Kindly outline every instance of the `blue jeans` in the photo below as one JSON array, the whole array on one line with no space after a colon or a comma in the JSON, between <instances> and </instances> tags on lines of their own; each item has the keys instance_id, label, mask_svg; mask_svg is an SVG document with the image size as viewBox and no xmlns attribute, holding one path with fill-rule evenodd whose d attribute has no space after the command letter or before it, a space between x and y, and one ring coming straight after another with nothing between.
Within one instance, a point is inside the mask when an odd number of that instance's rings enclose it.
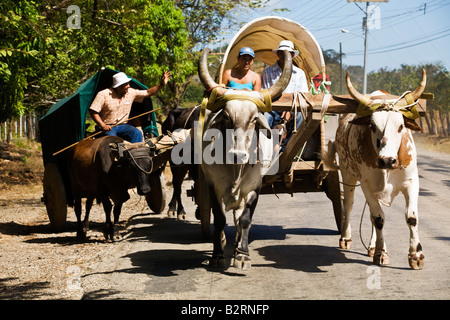
<instances>
[{"instance_id":1,"label":"blue jeans","mask_svg":"<svg viewBox=\"0 0 450 320\"><path fill-rule=\"evenodd\" d=\"M277 124L280 122L282 113L281 111L271 111L269 112L265 112L264 115L266 119L268 122L270 128L272 128ZM290 139L292 135L293 129L293 124L291 127L290 125L284 142L281 151L284 151L284 149L287 143ZM299 112L297 112L297 128L298 128L303 120L302 114Z\"/></svg>"},{"instance_id":2,"label":"blue jeans","mask_svg":"<svg viewBox=\"0 0 450 320\"><path fill-rule=\"evenodd\" d=\"M135 127L129 124L121 124L112 128L109 131L105 131L104 134L110 136L118 136L132 143L142 142L143 141L143 137L141 131Z\"/></svg>"}]
</instances>

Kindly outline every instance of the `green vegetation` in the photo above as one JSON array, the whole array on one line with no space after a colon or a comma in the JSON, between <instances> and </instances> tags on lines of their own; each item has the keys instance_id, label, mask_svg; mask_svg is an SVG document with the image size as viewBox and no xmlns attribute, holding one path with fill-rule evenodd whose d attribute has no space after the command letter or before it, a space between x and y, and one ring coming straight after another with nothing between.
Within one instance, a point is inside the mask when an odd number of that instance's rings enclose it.
<instances>
[{"instance_id":1,"label":"green vegetation","mask_svg":"<svg viewBox=\"0 0 450 320\"><path fill-rule=\"evenodd\" d=\"M74 93L77 88L104 65L124 72L148 86L152 86L158 82L164 70L171 70L174 78L153 100L156 105L175 107L180 106L185 107L198 104L203 94L203 88L196 78L198 50L218 38L222 22L225 18L235 26L239 23L230 13L235 7L254 8L266 5L266 0L120 0L1 0L0 8L0 123L34 112L45 112L57 101ZM440 64L432 64L424 66L402 66L398 69L390 70L381 69L368 75L368 90L383 89L397 95L418 85L422 67L427 70L428 78L427 91L435 93L435 100L428 103L429 128L431 133L448 132L449 90L448 71ZM332 81L331 93L346 93L340 91L339 71L340 73L339 56L334 50L325 50L327 69ZM342 76L349 70L356 88L361 88L362 67L357 66L344 66ZM440 129L431 122L440 119L442 124Z\"/></svg>"}]
</instances>

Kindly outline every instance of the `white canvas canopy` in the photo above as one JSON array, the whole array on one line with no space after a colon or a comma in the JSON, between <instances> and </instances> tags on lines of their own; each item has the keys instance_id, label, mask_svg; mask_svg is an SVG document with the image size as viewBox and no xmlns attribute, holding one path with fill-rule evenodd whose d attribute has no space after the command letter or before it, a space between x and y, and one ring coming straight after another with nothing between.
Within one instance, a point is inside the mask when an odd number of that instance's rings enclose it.
<instances>
[{"instance_id":1,"label":"white canvas canopy","mask_svg":"<svg viewBox=\"0 0 450 320\"><path fill-rule=\"evenodd\" d=\"M269 65L274 64L277 59L277 55L271 51L277 48L280 41L285 40L289 40L293 42L296 50L299 50L299 55L293 59L295 64L300 68L304 70L309 82L315 76L320 73L325 73L325 65L321 49L318 43L312 34L303 26L292 20L280 17L272 16L268 16L252 20L239 30L239 31L232 39L224 55L223 61L219 70L219 81L221 80L224 70L237 66L237 59L239 51L242 47L251 47L255 53L255 60L259 60Z\"/></svg>"}]
</instances>

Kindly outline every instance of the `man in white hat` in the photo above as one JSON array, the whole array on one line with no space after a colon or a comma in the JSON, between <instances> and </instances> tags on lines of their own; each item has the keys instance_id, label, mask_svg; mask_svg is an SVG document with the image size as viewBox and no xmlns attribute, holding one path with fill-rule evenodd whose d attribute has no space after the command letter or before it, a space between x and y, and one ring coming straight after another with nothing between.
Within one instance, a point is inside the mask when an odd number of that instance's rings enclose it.
<instances>
[{"instance_id":1,"label":"man in white hat","mask_svg":"<svg viewBox=\"0 0 450 320\"><path fill-rule=\"evenodd\" d=\"M126 123L128 119L132 104L134 100L141 101L145 98L156 94L168 82L171 77L171 73L167 70L161 79L160 83L153 87L146 90L138 90L131 88L129 83L131 80L125 73L119 72L113 76L113 84L111 88L104 89L97 94L89 109L91 116L98 126L106 135L117 136L133 143L143 141L143 136L141 131L135 127Z\"/></svg>"},{"instance_id":2,"label":"man in white hat","mask_svg":"<svg viewBox=\"0 0 450 320\"><path fill-rule=\"evenodd\" d=\"M262 86L263 89L269 88L276 83L281 75L284 64L284 56L283 49L291 52L292 59L299 55L299 51L294 49L294 44L288 40L282 40L279 44L278 48L273 50L273 53L277 54L279 60L275 64L264 69L261 76ZM306 76L303 70L293 65L291 80L286 88L283 92L285 93L304 92L308 92L308 86ZM291 114L277 111L271 111L264 114L270 127L273 128L284 118L288 120ZM297 113L297 128L303 120L301 114L302 113ZM293 128L288 131L284 145L286 144L292 134Z\"/></svg>"}]
</instances>

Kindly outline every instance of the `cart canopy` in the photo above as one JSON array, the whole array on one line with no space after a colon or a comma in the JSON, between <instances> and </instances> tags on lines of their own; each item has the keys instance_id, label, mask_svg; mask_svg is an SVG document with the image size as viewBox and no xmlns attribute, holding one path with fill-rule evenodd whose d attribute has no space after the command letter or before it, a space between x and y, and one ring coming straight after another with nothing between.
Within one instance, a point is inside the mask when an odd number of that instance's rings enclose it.
<instances>
[{"instance_id":1,"label":"cart canopy","mask_svg":"<svg viewBox=\"0 0 450 320\"><path fill-rule=\"evenodd\" d=\"M120 71L107 68L102 68L92 77L81 85L74 94L55 103L39 121L39 126L42 148L44 165L53 159L53 153L54 153L72 144L85 138L86 120L88 110L97 93L102 90L111 87L112 83L112 76ZM156 122L156 117L154 112L144 116L145 119L141 119L143 131L158 137ZM134 102L131 110L130 117L153 109L151 98L146 98L142 103ZM132 88L144 90L149 88L134 79L131 79L130 85Z\"/></svg>"},{"instance_id":2,"label":"cart canopy","mask_svg":"<svg viewBox=\"0 0 450 320\"><path fill-rule=\"evenodd\" d=\"M325 65L321 49L318 43L312 34L303 26L292 20L280 17L271 16L254 19L241 28L231 41L224 55L224 58L219 71L219 81L222 80L223 71L237 66L237 59L239 51L242 47L251 47L255 53L255 59L270 65L274 64L278 58L272 51L277 48L280 41L285 40L289 40L293 42L295 49L299 51L299 55L292 60L298 67L304 70L309 83L314 76L320 73L325 73Z\"/></svg>"}]
</instances>

